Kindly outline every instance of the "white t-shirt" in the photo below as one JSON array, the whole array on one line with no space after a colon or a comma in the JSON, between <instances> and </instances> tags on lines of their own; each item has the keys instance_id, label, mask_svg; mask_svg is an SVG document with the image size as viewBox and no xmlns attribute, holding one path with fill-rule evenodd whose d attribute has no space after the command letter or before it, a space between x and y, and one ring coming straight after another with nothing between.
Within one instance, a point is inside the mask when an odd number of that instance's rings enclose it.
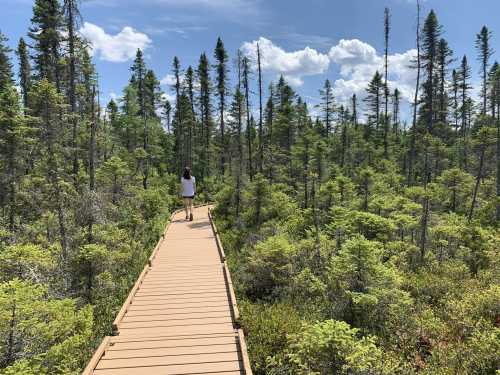
<instances>
[{"instance_id":1,"label":"white t-shirt","mask_svg":"<svg viewBox=\"0 0 500 375\"><path fill-rule=\"evenodd\" d=\"M184 177L181 177L182 192L182 196L185 197L191 197L195 195L195 177L193 176L192 175L190 179L184 179Z\"/></svg>"}]
</instances>

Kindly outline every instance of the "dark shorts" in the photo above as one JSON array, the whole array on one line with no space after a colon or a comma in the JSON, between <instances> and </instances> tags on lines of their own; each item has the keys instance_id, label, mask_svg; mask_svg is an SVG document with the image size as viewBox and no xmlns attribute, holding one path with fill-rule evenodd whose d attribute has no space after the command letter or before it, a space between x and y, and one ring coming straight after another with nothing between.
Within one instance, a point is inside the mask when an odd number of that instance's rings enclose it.
<instances>
[{"instance_id":1,"label":"dark shorts","mask_svg":"<svg viewBox=\"0 0 500 375\"><path fill-rule=\"evenodd\" d=\"M187 198L194 199L194 195L192 196L183 196L183 198Z\"/></svg>"}]
</instances>

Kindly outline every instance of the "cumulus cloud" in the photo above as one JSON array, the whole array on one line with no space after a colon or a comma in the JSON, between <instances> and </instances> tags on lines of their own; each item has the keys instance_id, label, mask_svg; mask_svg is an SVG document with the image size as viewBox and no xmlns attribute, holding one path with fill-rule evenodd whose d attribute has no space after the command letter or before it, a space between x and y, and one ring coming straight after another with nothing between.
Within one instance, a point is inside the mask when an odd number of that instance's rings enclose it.
<instances>
[{"instance_id":1,"label":"cumulus cloud","mask_svg":"<svg viewBox=\"0 0 500 375\"><path fill-rule=\"evenodd\" d=\"M301 86L304 82L304 77L326 73L331 63L338 67L340 77L333 82L334 92L338 102L348 103L354 92L361 99L365 96L366 88L376 71L383 72L384 63L383 56L377 52L373 46L357 39L341 40L335 45L331 47L328 53L322 53L310 47L295 51L286 51L267 38L262 37L251 42L245 42L241 47L243 52L255 62L257 44L258 42L261 50L261 61L263 71L283 75L292 86ZM398 88L404 100L410 101L413 95L416 72L410 67L417 51L412 49L402 53L396 53L388 55L389 69L388 83L391 90Z\"/></svg>"},{"instance_id":2,"label":"cumulus cloud","mask_svg":"<svg viewBox=\"0 0 500 375\"><path fill-rule=\"evenodd\" d=\"M131 59L135 56L137 49L144 50L150 46L152 42L150 38L145 34L138 31L129 26L125 26L120 32L114 35L108 34L100 27L89 22L85 22L79 31L82 36L90 42L92 54L99 56L100 59L112 62L123 62Z\"/></svg>"},{"instance_id":3,"label":"cumulus cloud","mask_svg":"<svg viewBox=\"0 0 500 375\"><path fill-rule=\"evenodd\" d=\"M160 84L164 86L175 86L176 82L176 80L175 75L168 73L160 80ZM184 81L184 74L182 73L179 78L180 78L180 84L182 85Z\"/></svg>"},{"instance_id":4,"label":"cumulus cloud","mask_svg":"<svg viewBox=\"0 0 500 375\"><path fill-rule=\"evenodd\" d=\"M303 77L306 76L321 74L327 71L329 64L329 57L309 47L296 51L288 52L276 45L270 40L261 36L259 39L251 42L245 42L242 46L243 53L251 57L254 62L257 58L257 45L258 43L261 51L261 62L262 70L284 75L292 85L299 86L303 84Z\"/></svg>"},{"instance_id":5,"label":"cumulus cloud","mask_svg":"<svg viewBox=\"0 0 500 375\"><path fill-rule=\"evenodd\" d=\"M340 78L334 82L334 92L339 102L347 102L354 93L362 99L365 95L365 91L368 84L377 70L382 74L384 67L384 60L382 55L378 55L374 47L357 39L346 40L342 39L339 43L331 48L328 54L332 62L338 65L340 69ZM398 88L401 92L402 98L410 101L413 94L416 73L411 67L412 61L416 55L416 50L411 49L403 53L392 54L388 56L389 71L388 84L391 90Z\"/></svg>"}]
</instances>

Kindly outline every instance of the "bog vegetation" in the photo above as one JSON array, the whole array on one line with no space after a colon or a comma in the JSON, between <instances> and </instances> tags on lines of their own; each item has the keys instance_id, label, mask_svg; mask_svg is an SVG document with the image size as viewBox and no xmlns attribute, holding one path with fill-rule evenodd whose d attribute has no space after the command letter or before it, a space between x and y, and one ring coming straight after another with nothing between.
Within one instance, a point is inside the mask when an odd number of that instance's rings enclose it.
<instances>
[{"instance_id":1,"label":"bog vegetation","mask_svg":"<svg viewBox=\"0 0 500 375\"><path fill-rule=\"evenodd\" d=\"M375 74L361 103L354 94L350 103L337 103L328 79L321 89L320 117L312 118L309 107L282 78L269 84L262 82L259 48L254 59L237 52L234 63L219 38L213 53L201 53L198 66L183 68L177 56L172 62L174 104L165 99L154 72L147 67L140 49L131 67L131 77L120 99L101 106L97 73L85 42L77 32L81 19L78 0L35 0L27 38L20 39L16 52L19 64L14 67L5 36L0 34L0 374L79 374L101 337L110 333L111 323L177 202L178 172L189 164L201 185L199 201L217 201L217 223L230 261L255 374L495 374L499 366L500 338L499 229L500 209L500 65L494 61L490 31L485 27L477 31L476 56L454 56L435 12L417 17L415 94L408 123L401 120L399 88L386 85L391 65ZM467 59L480 59L480 100L472 99L472 73ZM382 30L387 55L390 45L390 12L386 10Z\"/></svg>"}]
</instances>

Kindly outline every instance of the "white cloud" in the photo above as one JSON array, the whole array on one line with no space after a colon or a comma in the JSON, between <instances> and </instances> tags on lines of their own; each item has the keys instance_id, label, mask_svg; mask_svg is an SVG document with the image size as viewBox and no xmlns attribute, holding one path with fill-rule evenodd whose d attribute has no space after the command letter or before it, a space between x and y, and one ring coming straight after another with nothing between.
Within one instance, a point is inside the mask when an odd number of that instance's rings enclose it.
<instances>
[{"instance_id":1,"label":"white cloud","mask_svg":"<svg viewBox=\"0 0 500 375\"><path fill-rule=\"evenodd\" d=\"M135 56L137 49L143 50L147 48L151 45L152 41L147 35L136 30L129 26L125 26L120 32L114 35L107 34L102 28L89 22L85 22L79 32L85 38L90 42L93 55L98 55L100 59L112 62L123 62L131 59Z\"/></svg>"},{"instance_id":2,"label":"white cloud","mask_svg":"<svg viewBox=\"0 0 500 375\"><path fill-rule=\"evenodd\" d=\"M176 83L176 79L174 75L172 74L167 74L160 80L160 84L164 86L174 86ZM181 75L180 78L180 82L182 85L183 79L183 75Z\"/></svg>"},{"instance_id":3,"label":"white cloud","mask_svg":"<svg viewBox=\"0 0 500 375\"><path fill-rule=\"evenodd\" d=\"M348 103L349 99L354 93L361 99L365 96L367 86L370 81L377 70L382 74L384 67L384 63L383 56L377 54L375 48L368 44L357 39L347 40L341 39L337 45L332 47L329 52L329 56L332 62L338 65L340 69L340 78L334 82L334 93L340 103ZM397 88L401 91L402 98L410 101L413 95L416 74L415 70L410 67L412 61L416 55L416 50L411 49L405 52L392 54L388 56L389 71L388 84L391 91Z\"/></svg>"},{"instance_id":4,"label":"white cloud","mask_svg":"<svg viewBox=\"0 0 500 375\"><path fill-rule=\"evenodd\" d=\"M292 85L299 86L303 84L302 77L307 76L321 74L326 72L330 62L327 55L320 53L316 50L306 46L304 49L291 52L286 51L268 39L262 37L251 42L245 42L242 46L243 53L251 57L254 62L257 58L256 53L258 42L261 52L261 65L263 71L275 72L284 75Z\"/></svg>"}]
</instances>

